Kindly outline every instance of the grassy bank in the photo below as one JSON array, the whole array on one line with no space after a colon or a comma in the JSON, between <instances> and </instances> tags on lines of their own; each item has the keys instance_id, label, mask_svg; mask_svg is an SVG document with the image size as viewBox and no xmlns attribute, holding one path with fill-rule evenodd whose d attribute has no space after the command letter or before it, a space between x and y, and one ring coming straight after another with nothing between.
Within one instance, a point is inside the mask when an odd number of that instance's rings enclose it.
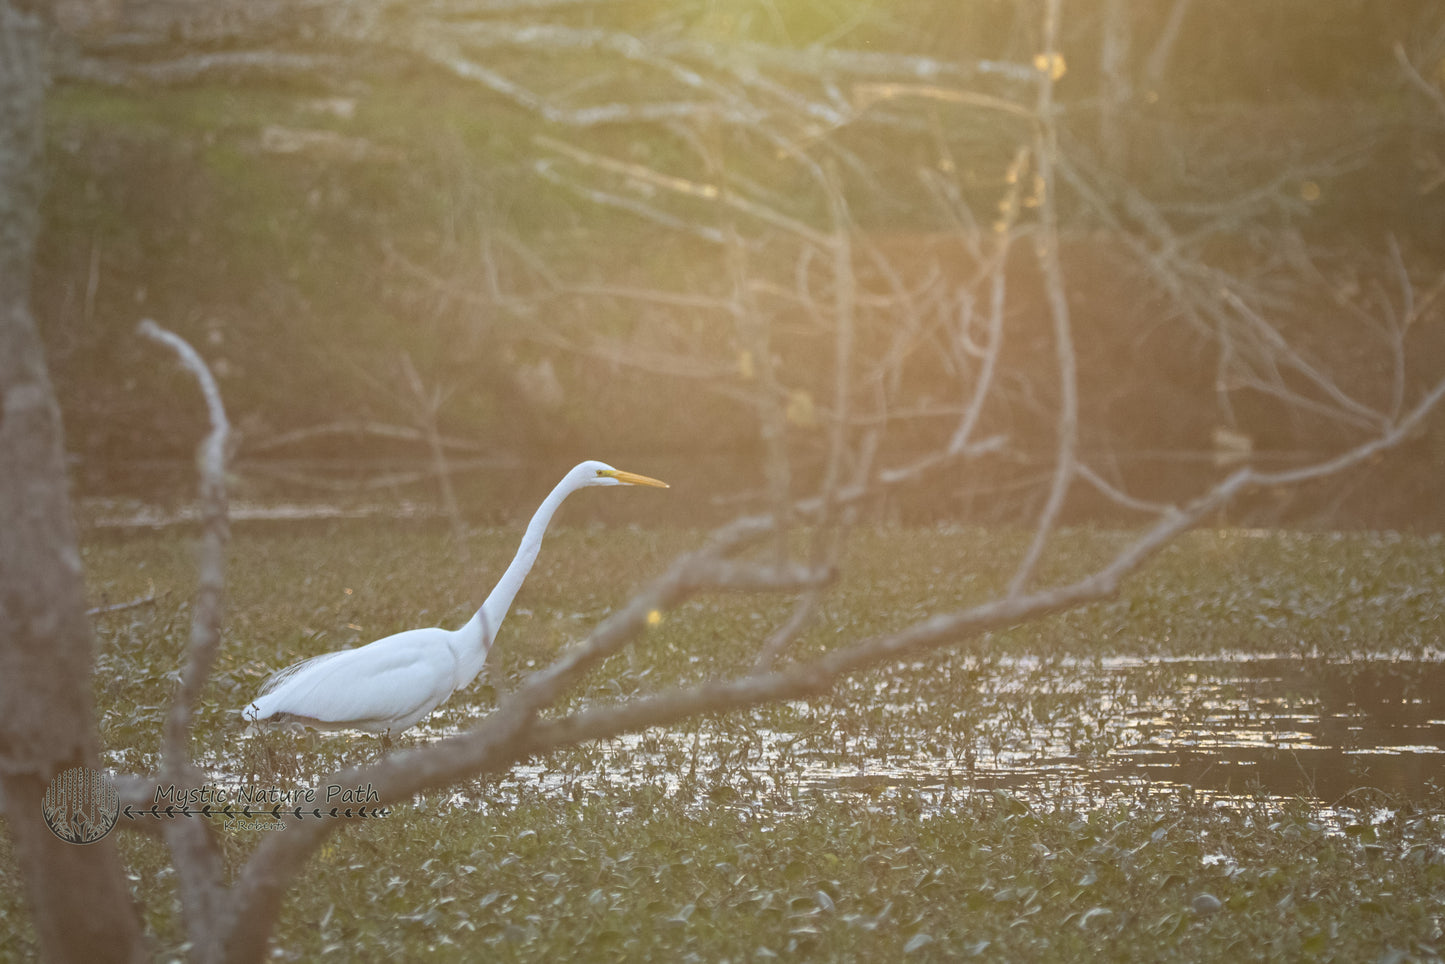
<instances>
[{"instance_id":1,"label":"grassy bank","mask_svg":"<svg viewBox=\"0 0 1445 964\"><path fill-rule=\"evenodd\" d=\"M1401 537L1197 532L1182 540L1113 602L987 638L965 649L850 681L817 706L785 705L602 747L583 747L413 804L336 834L293 887L276 939L287 959L547 959L758 960L776 956L848 960L984 960L1435 959L1445 912L1445 867L1435 794L1398 800L1366 787L1339 801L1263 799L1241 792L1225 808L1186 788L1142 785L1092 800L1049 782L1010 792L982 789L962 767L924 793L905 782L867 778L912 753L962 759L992 743L1009 749L1014 717L1088 725L1100 712L1089 700L989 685L1005 659L1026 657L1058 674L1092 657L1268 652L1339 658L1384 650L1427 655L1445 647L1445 544ZM465 564L437 533L396 525L344 523L302 531L240 530L234 540L225 648L199 714L195 747L223 781L257 765L253 741L241 740L235 713L268 672L295 659L423 624L455 625L478 603L513 549L513 530L474 533ZM150 768L187 628L193 580L190 537L166 532L92 538L84 554L95 604L155 595L156 603L97 618L97 698L108 762L120 769ZM475 715L574 640L641 581L700 538L695 532L572 528L553 533L503 632L487 682L457 696L420 733L427 740ZM1005 581L1023 537L972 530L858 532L842 580L799 650L810 651L978 599ZM726 597L690 602L586 682L576 701L604 701L742 668L787 602ZM321 786L334 766L373 750L368 742L342 736L275 739L258 781L275 786ZM178 950L183 940L174 885L159 842L128 832L118 838L163 949ZM8 848L0 852L0 956L34 956ZM1083 530L1062 534L1054 577L1103 557L1123 535ZM853 775L824 788L798 775L805 757ZM231 861L240 862L263 834L220 830ZM1080 734L1081 755L1110 753L1101 729ZM1164 672L1146 679L1165 691L1178 682ZM788 752L757 749L784 733Z\"/></svg>"}]
</instances>

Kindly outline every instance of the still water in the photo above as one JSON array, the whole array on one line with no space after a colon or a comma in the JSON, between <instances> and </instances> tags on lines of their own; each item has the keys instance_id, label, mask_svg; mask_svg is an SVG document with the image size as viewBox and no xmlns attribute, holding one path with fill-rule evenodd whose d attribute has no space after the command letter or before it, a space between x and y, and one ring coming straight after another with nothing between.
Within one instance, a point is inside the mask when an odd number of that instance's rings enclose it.
<instances>
[{"instance_id":1,"label":"still water","mask_svg":"<svg viewBox=\"0 0 1445 964\"><path fill-rule=\"evenodd\" d=\"M1445 655L1433 653L1358 655L1347 660L1301 655L1222 654L1205 658L993 659L974 673L975 687L961 705L942 708L904 674L872 685L881 701L861 720L826 707L792 704L789 723L737 718L611 740L582 753L520 766L488 788L490 793L576 794L647 783L670 792L691 786L704 793L776 806L814 794L856 795L942 807L959 794L1000 789L1022 798L1091 804L1158 793L1191 793L1222 805L1245 800L1298 800L1317 807L1348 806L1365 798L1401 802L1423 797L1445 781Z\"/></svg>"},{"instance_id":2,"label":"still water","mask_svg":"<svg viewBox=\"0 0 1445 964\"><path fill-rule=\"evenodd\" d=\"M488 786L490 794L580 793L615 785L686 789L784 803L804 793L857 794L943 806L956 793L1003 790L1015 795L1099 801L1154 792L1191 792L1221 803L1249 799L1299 800L1327 808L1368 793L1396 800L1422 799L1445 784L1445 652L1418 650L1405 653L1357 653L1346 658L1307 653L1095 658L959 657L965 671L940 679L936 665L921 664L843 684L843 694L815 705L793 704L782 714L764 711L620 738L522 765ZM244 502L235 507L234 517L257 524L378 515L434 517L436 507L423 503L332 503L318 516L317 506L268 502L252 516ZM111 499L92 502L89 523L96 529L158 526L187 521L188 504L169 511ZM490 705L453 706L414 731L422 742L453 733L490 712ZM358 762L356 737L321 736L315 765L332 768ZM204 762L214 771L240 781L244 769L238 754L229 751Z\"/></svg>"}]
</instances>

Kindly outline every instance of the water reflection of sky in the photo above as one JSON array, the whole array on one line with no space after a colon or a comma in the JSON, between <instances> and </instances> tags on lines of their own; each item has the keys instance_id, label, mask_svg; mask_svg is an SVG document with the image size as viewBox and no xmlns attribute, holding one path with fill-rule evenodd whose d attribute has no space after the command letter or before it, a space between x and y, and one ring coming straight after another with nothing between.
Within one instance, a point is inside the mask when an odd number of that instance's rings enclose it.
<instances>
[{"instance_id":1,"label":"water reflection of sky","mask_svg":"<svg viewBox=\"0 0 1445 964\"><path fill-rule=\"evenodd\" d=\"M943 807L961 795L1002 790L1025 800L1086 806L1159 794L1192 794L1210 803L1293 799L1326 809L1367 789L1401 801L1421 797L1445 779L1445 654L1419 653L1334 659L1309 656L1228 654L1206 658L992 659L974 675L962 708L941 713L934 690L911 691L909 679L862 683L872 700L866 721L837 707L793 702L768 717L729 717L607 740L525 763L449 795L454 807L549 796L572 798L622 788L695 793L773 808L798 807L817 794L876 798L880 803ZM373 750L371 738L332 735L317 765L339 766ZM461 705L417 732L423 742L467 726L490 708ZM222 755L202 762L213 772L239 774L236 758ZM323 773L296 775L302 783Z\"/></svg>"},{"instance_id":2,"label":"water reflection of sky","mask_svg":"<svg viewBox=\"0 0 1445 964\"><path fill-rule=\"evenodd\" d=\"M810 738L808 721L793 730L751 729L750 736L759 744L745 764L759 780L779 768L780 757L804 785L826 792L906 791L936 802L949 794L981 789L1065 791L1095 801L1142 789L1191 790L1213 799L1302 798L1324 806L1366 786L1403 799L1422 795L1445 775L1445 661L1436 653L1358 657L1345 661L1306 656L1232 654L1206 658L1060 660L996 659L979 683L983 699L968 723L943 736L922 726L938 718L935 707L894 700L878 707L885 726L860 729L844 742ZM619 757L637 753L636 742L615 742ZM1054 713L1032 709L1066 695ZM705 750L721 758L736 748L707 746ZM799 709L799 720L816 721L817 713ZM884 685L878 696L897 696Z\"/></svg>"}]
</instances>

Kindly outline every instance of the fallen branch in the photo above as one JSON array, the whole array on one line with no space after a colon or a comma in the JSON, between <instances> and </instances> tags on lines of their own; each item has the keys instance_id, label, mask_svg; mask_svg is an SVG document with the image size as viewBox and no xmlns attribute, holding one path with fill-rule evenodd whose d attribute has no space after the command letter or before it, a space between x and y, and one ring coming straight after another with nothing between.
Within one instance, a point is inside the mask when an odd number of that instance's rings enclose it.
<instances>
[{"instance_id":1,"label":"fallen branch","mask_svg":"<svg viewBox=\"0 0 1445 964\"><path fill-rule=\"evenodd\" d=\"M243 450L250 453L264 452L319 437L334 435L365 435L430 444L429 435L416 428L372 421L344 420L284 432L255 442L248 442ZM485 451L483 446L462 439L439 437L437 441L443 448L465 451L478 452Z\"/></svg>"}]
</instances>

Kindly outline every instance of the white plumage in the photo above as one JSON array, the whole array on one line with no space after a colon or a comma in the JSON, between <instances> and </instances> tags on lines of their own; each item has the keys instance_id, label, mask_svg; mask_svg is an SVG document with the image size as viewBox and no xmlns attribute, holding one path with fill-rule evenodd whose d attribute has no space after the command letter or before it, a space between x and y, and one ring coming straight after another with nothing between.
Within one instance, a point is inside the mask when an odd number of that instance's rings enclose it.
<instances>
[{"instance_id":1,"label":"white plumage","mask_svg":"<svg viewBox=\"0 0 1445 964\"><path fill-rule=\"evenodd\" d=\"M321 655L294 664L274 674L263 685L259 696L241 711L247 721L297 722L321 729L357 729L382 733L401 732L421 721L461 688L470 684L480 672L507 611L536 558L547 527L557 508L571 493L585 487L629 484L668 487L658 480L618 470L602 462L590 461L574 466L545 499L530 522L515 557L483 605L464 626L454 631L435 627L404 631L356 648Z\"/></svg>"}]
</instances>

